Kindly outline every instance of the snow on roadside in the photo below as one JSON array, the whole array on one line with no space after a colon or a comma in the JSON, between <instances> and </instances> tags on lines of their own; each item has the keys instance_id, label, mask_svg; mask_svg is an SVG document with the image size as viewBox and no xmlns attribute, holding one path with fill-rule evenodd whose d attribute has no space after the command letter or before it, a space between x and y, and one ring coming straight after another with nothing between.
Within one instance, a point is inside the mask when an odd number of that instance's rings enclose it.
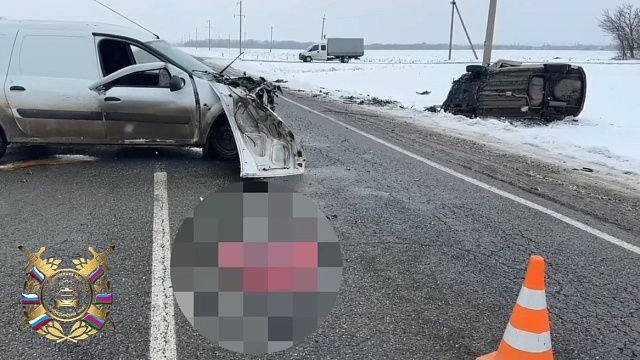
<instances>
[{"instance_id":1,"label":"snow on roadside","mask_svg":"<svg viewBox=\"0 0 640 360\"><path fill-rule=\"evenodd\" d=\"M426 63L442 56L436 52L421 55L421 64L392 62L399 56L396 52L387 52L388 64L383 61L378 63L354 62L349 64L258 61L243 61L234 65L250 73L263 76L271 80L281 79L288 80L287 87L316 93L320 91L336 99L349 95L365 97L369 96L399 101L405 109L390 107L383 109L414 123L499 146L517 152L557 161L579 168L585 167L597 169L605 173L626 179L640 186L640 104L633 79L640 79L640 64L633 64L608 61L612 54L608 52L586 52L572 51L557 55L558 51L544 54L549 61L559 61L555 57L570 58L582 63L588 78L588 91L585 109L576 121L566 120L546 126L528 126L491 119L472 119L444 114L434 114L423 111L426 106L441 104L446 97L452 81L466 71L464 64L438 64ZM534 52L521 51L518 55L515 51L510 58L545 60L543 56ZM416 94L428 89L432 94L425 96ZM384 60L383 51L375 55ZM409 60L419 57L415 54Z\"/></svg>"}]
</instances>

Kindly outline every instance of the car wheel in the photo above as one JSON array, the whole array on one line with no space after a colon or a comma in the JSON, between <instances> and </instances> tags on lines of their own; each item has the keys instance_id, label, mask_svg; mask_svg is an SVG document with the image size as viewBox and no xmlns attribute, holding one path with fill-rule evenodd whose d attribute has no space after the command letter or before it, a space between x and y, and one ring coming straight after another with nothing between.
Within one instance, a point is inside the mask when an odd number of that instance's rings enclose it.
<instances>
[{"instance_id":1,"label":"car wheel","mask_svg":"<svg viewBox=\"0 0 640 360\"><path fill-rule=\"evenodd\" d=\"M312 57L308 56L305 58L305 62L312 62L313 58L312 60Z\"/></svg>"},{"instance_id":2,"label":"car wheel","mask_svg":"<svg viewBox=\"0 0 640 360\"><path fill-rule=\"evenodd\" d=\"M210 159L218 159L227 161L236 160L238 157L238 152L233 132L227 120L226 119L222 119L215 122L211 131L207 142L205 145L203 152L204 157Z\"/></svg>"},{"instance_id":3,"label":"car wheel","mask_svg":"<svg viewBox=\"0 0 640 360\"><path fill-rule=\"evenodd\" d=\"M485 72L487 68L485 66L481 65L469 65L466 67L466 71L469 73L481 73Z\"/></svg>"},{"instance_id":4,"label":"car wheel","mask_svg":"<svg viewBox=\"0 0 640 360\"><path fill-rule=\"evenodd\" d=\"M2 130L0 128L0 158L2 158L6 152L7 147L7 143L6 138Z\"/></svg>"}]
</instances>

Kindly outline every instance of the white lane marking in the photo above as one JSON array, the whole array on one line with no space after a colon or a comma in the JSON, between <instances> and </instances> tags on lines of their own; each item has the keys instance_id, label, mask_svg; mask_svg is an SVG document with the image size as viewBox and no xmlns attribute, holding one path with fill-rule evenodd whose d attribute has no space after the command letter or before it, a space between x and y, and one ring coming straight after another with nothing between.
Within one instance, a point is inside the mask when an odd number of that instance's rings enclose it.
<instances>
[{"instance_id":1,"label":"white lane marking","mask_svg":"<svg viewBox=\"0 0 640 360\"><path fill-rule=\"evenodd\" d=\"M154 206L153 229L152 281L150 343L149 356L151 360L172 360L177 358L174 317L174 305L170 274L170 234L168 210L167 176L165 172L154 173Z\"/></svg>"},{"instance_id":2,"label":"white lane marking","mask_svg":"<svg viewBox=\"0 0 640 360\"><path fill-rule=\"evenodd\" d=\"M510 193L502 190L478 180L462 174L456 171L420 156L406 150L379 138L346 124L327 115L312 109L286 97L279 97L299 107L333 122L372 140L388 147L423 163L453 176L503 197L511 200L548 215L570 225L586 232L610 243L623 248L636 254L640 255L640 247L633 245L613 236L596 229L590 226L554 211L543 206Z\"/></svg>"}]
</instances>

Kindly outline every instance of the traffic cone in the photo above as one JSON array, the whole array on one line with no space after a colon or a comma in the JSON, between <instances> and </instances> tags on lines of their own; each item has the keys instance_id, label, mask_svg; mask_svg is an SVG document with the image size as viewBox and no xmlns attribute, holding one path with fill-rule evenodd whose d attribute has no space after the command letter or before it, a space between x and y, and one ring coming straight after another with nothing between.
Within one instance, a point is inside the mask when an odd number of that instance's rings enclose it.
<instances>
[{"instance_id":1,"label":"traffic cone","mask_svg":"<svg viewBox=\"0 0 640 360\"><path fill-rule=\"evenodd\" d=\"M477 358L477 360L553 360L553 356L550 332L550 322L547 308L545 290L545 276L544 272L545 264L544 259L540 256L531 256L525 279L510 319L497 351Z\"/></svg>"}]
</instances>

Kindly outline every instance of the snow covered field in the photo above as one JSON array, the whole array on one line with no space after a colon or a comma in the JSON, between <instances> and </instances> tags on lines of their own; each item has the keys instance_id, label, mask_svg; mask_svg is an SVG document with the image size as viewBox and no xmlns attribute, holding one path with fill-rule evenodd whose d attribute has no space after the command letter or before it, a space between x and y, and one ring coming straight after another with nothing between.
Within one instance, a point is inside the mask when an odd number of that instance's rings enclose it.
<instances>
[{"instance_id":1,"label":"snow covered field","mask_svg":"<svg viewBox=\"0 0 640 360\"><path fill-rule=\"evenodd\" d=\"M347 64L333 63L303 63L297 61L297 51L283 50L249 50L235 66L250 73L263 76L271 80L281 79L288 80L287 87L314 92L322 91L332 97L339 98L346 95L371 96L399 101L404 108L392 107L383 109L410 121L429 127L500 146L518 152L562 162L572 167L586 167L629 180L640 186L640 98L634 84L640 77L640 63L613 61L615 53L603 51L496 51L493 57L536 62L569 62L581 64L586 69L588 80L588 94L585 109L576 121L567 120L547 126L529 127L492 119L472 119L444 114L434 114L422 111L428 106L441 104L446 97L452 81L465 72L465 63L474 61L471 51L455 51L453 64L447 62L447 51L367 51L365 59ZM209 52L205 49L184 49L195 55L228 61L228 49L216 49ZM415 93L425 90L433 92L425 97ZM237 49L232 49L231 57L237 56Z\"/></svg>"}]
</instances>

